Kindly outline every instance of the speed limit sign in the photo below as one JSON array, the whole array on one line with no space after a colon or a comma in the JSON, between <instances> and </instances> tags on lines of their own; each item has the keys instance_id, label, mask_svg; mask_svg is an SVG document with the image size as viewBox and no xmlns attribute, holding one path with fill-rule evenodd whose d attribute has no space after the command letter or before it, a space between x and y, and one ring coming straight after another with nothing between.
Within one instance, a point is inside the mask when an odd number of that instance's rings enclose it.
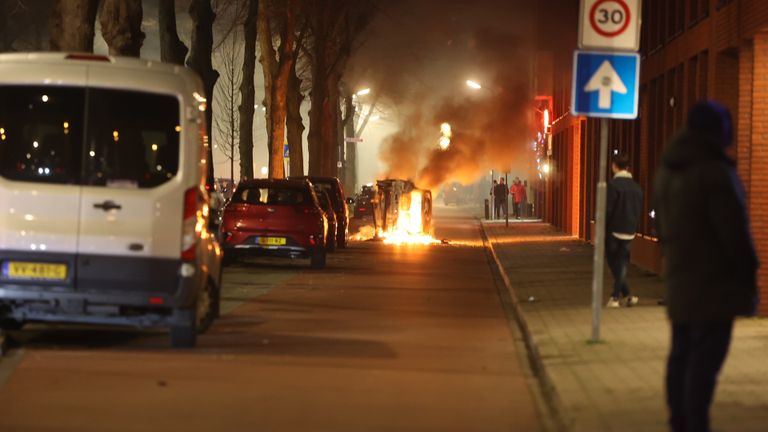
<instances>
[{"instance_id":1,"label":"speed limit sign","mask_svg":"<svg viewBox=\"0 0 768 432\"><path fill-rule=\"evenodd\" d=\"M640 35L640 20L641 0L581 0L581 16L579 30L579 48L637 51L639 47Z\"/></svg>"}]
</instances>

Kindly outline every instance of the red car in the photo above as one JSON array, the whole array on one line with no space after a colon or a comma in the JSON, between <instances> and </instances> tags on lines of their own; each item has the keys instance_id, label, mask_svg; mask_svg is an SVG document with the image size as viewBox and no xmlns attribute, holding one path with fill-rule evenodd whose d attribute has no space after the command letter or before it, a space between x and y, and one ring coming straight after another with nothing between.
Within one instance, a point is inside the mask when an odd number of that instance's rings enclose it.
<instances>
[{"instance_id":1,"label":"red car","mask_svg":"<svg viewBox=\"0 0 768 432\"><path fill-rule=\"evenodd\" d=\"M326 261L326 238L328 230L328 221L309 182L289 180L254 180L241 182L237 187L230 201L224 209L221 228L221 235L226 261L230 262L242 256L255 255L264 255L291 258L310 258L311 268L324 268Z\"/></svg>"}]
</instances>

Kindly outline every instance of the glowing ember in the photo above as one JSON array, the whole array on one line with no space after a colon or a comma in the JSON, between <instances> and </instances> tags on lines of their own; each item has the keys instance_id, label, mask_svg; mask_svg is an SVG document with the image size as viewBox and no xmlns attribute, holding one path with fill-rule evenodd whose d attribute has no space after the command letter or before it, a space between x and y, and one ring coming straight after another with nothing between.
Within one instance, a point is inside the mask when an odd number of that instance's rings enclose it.
<instances>
[{"instance_id":1,"label":"glowing ember","mask_svg":"<svg viewBox=\"0 0 768 432\"><path fill-rule=\"evenodd\" d=\"M396 225L392 229L387 232L379 232L379 237L382 238L385 244L406 245L426 245L440 243L440 241L433 238L431 234L424 232L424 228L422 208L422 203L423 195L421 191L415 190L410 193L409 199L404 199L400 202L400 206Z\"/></svg>"}]
</instances>

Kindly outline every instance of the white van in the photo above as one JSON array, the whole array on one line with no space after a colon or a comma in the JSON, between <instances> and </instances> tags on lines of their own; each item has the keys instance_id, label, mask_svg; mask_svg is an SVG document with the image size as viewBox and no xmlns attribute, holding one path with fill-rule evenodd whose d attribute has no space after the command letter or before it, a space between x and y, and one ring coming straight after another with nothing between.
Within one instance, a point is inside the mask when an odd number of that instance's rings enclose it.
<instances>
[{"instance_id":1,"label":"white van","mask_svg":"<svg viewBox=\"0 0 768 432\"><path fill-rule=\"evenodd\" d=\"M196 335L207 328L218 314L222 250L209 232L208 215L205 104L201 80L188 69L163 63L88 54L37 53L0 55L0 326L7 330L34 321L128 325L141 327L170 326L172 347L194 347Z\"/></svg>"}]
</instances>

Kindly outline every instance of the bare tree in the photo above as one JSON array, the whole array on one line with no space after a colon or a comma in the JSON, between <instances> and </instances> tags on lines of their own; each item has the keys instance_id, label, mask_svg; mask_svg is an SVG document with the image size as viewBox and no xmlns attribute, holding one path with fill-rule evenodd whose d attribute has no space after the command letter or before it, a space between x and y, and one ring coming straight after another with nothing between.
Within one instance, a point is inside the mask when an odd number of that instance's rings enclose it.
<instances>
[{"instance_id":1,"label":"bare tree","mask_svg":"<svg viewBox=\"0 0 768 432\"><path fill-rule=\"evenodd\" d=\"M50 22L50 50L55 51L70 51L93 52L94 39L95 33L94 27L98 6L98 0L57 0L52 11Z\"/></svg>"},{"instance_id":2,"label":"bare tree","mask_svg":"<svg viewBox=\"0 0 768 432\"><path fill-rule=\"evenodd\" d=\"M99 15L102 35L108 46L110 55L139 57L145 35L141 30L141 24L143 17L142 0L101 0Z\"/></svg>"},{"instance_id":3,"label":"bare tree","mask_svg":"<svg viewBox=\"0 0 768 432\"><path fill-rule=\"evenodd\" d=\"M161 61L174 64L183 65L187 55L188 49L178 36L175 6L175 0L159 0L158 16L161 53Z\"/></svg>"},{"instance_id":4,"label":"bare tree","mask_svg":"<svg viewBox=\"0 0 768 432\"><path fill-rule=\"evenodd\" d=\"M266 115L268 134L269 166L269 178L281 178L285 176L282 150L284 145L286 128L288 83L291 70L295 61L296 29L296 1L261 0L259 11L259 26L261 30L258 37L261 50L260 61L262 65L264 76ZM274 47L275 34L279 35L280 43L278 49Z\"/></svg>"},{"instance_id":5,"label":"bare tree","mask_svg":"<svg viewBox=\"0 0 768 432\"><path fill-rule=\"evenodd\" d=\"M212 120L213 90L220 73L213 69L212 62L213 38L213 24L216 17L211 6L211 0L191 0L189 11L193 24L190 55L186 64L202 78L206 95L208 99L206 108L207 134L209 140L207 150L208 170L207 180L210 185L214 182L212 144L211 140Z\"/></svg>"},{"instance_id":6,"label":"bare tree","mask_svg":"<svg viewBox=\"0 0 768 432\"><path fill-rule=\"evenodd\" d=\"M218 52L218 62L222 71L221 76L216 86L215 96L216 113L214 123L220 138L217 142L218 147L228 160L230 164L230 178L234 180L234 165L236 158L240 132L238 109L240 98L239 88L242 80L242 73L238 66L241 65L239 35L236 31L230 34L228 39Z\"/></svg>"},{"instance_id":7,"label":"bare tree","mask_svg":"<svg viewBox=\"0 0 768 432\"><path fill-rule=\"evenodd\" d=\"M240 121L239 146L240 160L240 179L254 179L253 152L253 126L255 106L255 86L254 82L255 76L257 25L257 16L259 8L259 0L248 0L248 5L246 17L243 27L244 48L240 97L241 102L239 107Z\"/></svg>"},{"instance_id":8,"label":"bare tree","mask_svg":"<svg viewBox=\"0 0 768 432\"><path fill-rule=\"evenodd\" d=\"M311 53L312 69L312 84L309 141L309 169L311 175L334 175L337 171L335 164L342 152L341 131L340 84L345 67L354 47L355 40L371 21L374 13L373 2L369 0L307 0L306 4L313 38L307 49Z\"/></svg>"}]
</instances>

